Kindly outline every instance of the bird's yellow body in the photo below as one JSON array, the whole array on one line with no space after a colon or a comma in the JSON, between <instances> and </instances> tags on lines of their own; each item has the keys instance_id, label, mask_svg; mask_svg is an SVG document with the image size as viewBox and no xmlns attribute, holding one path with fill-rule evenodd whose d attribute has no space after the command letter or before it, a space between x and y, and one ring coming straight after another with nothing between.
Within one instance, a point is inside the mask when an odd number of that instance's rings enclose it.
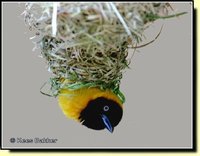
<instances>
[{"instance_id":1,"label":"bird's yellow body","mask_svg":"<svg viewBox=\"0 0 200 156\"><path fill-rule=\"evenodd\" d=\"M78 121L80 120L79 118L81 111L85 109L89 102L89 101L94 100L100 97L104 97L104 98L112 100L116 102L121 107L122 107L122 103L120 100L112 91L108 90L102 90L98 88L94 88L83 88L76 90L72 90L62 89L58 97L58 101L61 108L63 112L67 117Z\"/></svg>"}]
</instances>

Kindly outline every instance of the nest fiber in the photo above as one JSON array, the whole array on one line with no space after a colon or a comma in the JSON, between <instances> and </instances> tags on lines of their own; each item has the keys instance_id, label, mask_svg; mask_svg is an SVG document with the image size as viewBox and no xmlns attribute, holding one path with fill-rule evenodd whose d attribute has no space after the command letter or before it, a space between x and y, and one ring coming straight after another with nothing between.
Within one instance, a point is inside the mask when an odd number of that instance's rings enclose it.
<instances>
[{"instance_id":1,"label":"nest fiber","mask_svg":"<svg viewBox=\"0 0 200 156\"><path fill-rule=\"evenodd\" d=\"M109 2L101 3L93 2L95 3L81 2L39 3L26 3L26 7L23 14L26 23L29 27L29 29L34 31L37 41L35 41L36 47L41 49L41 55L46 61L50 72L52 72L54 76L50 79L52 94L56 96L61 88L76 89L83 87L99 87L102 89L111 89L119 94L119 86L123 70L128 67L130 61L127 57L129 47L135 48L144 38L144 31L149 25L151 23L158 19L162 19L181 15L182 13L170 16L169 11L171 7L169 3L115 3Z\"/></svg>"}]
</instances>

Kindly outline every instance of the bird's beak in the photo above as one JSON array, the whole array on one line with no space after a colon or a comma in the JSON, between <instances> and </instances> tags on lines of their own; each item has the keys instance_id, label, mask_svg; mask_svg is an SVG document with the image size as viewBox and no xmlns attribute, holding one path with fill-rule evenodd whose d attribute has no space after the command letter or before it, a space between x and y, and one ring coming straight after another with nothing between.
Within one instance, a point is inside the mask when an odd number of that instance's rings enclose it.
<instances>
[{"instance_id":1,"label":"bird's beak","mask_svg":"<svg viewBox=\"0 0 200 156\"><path fill-rule=\"evenodd\" d=\"M101 116L104 124L107 129L112 133L114 129L111 124L107 116L103 114Z\"/></svg>"}]
</instances>

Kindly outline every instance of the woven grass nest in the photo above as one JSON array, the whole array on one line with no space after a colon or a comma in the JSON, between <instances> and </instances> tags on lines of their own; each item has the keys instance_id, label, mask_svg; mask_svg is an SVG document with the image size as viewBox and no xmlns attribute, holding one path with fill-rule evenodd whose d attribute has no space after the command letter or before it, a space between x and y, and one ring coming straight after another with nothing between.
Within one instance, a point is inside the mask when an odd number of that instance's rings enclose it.
<instances>
[{"instance_id":1,"label":"woven grass nest","mask_svg":"<svg viewBox=\"0 0 200 156\"><path fill-rule=\"evenodd\" d=\"M31 2L33 3L26 3L24 13L23 13L25 22L29 27L29 29L35 32L34 38L38 39L35 42L37 48L41 49L41 54L43 58L45 58L49 71L53 73L53 77L50 80L52 95L57 96L61 88L76 89L87 86L90 87L99 87L102 89L111 89L115 92L119 92L119 87L122 76L123 70L128 67L130 61L127 57L129 48L136 49L139 44L144 40L144 30L148 28L151 23L158 19L163 19L178 16L185 13L173 14L169 14L172 9L169 3L129 3L109 2L99 3L79 2L41 3Z\"/></svg>"}]
</instances>

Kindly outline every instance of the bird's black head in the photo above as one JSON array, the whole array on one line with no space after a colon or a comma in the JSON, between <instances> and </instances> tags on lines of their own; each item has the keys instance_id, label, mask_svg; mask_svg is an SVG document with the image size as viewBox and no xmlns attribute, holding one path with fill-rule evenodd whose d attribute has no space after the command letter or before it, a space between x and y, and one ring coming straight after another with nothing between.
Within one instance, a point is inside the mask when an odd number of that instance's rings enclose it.
<instances>
[{"instance_id":1,"label":"bird's black head","mask_svg":"<svg viewBox=\"0 0 200 156\"><path fill-rule=\"evenodd\" d=\"M116 102L110 99L108 99L104 97L99 97L95 99L88 102L88 104L84 110L80 113L80 118L79 116L80 122L84 125L89 128L96 130L101 130L105 128L106 128L111 132L113 132L115 126L117 126L121 119L123 114L122 107Z\"/></svg>"}]
</instances>

